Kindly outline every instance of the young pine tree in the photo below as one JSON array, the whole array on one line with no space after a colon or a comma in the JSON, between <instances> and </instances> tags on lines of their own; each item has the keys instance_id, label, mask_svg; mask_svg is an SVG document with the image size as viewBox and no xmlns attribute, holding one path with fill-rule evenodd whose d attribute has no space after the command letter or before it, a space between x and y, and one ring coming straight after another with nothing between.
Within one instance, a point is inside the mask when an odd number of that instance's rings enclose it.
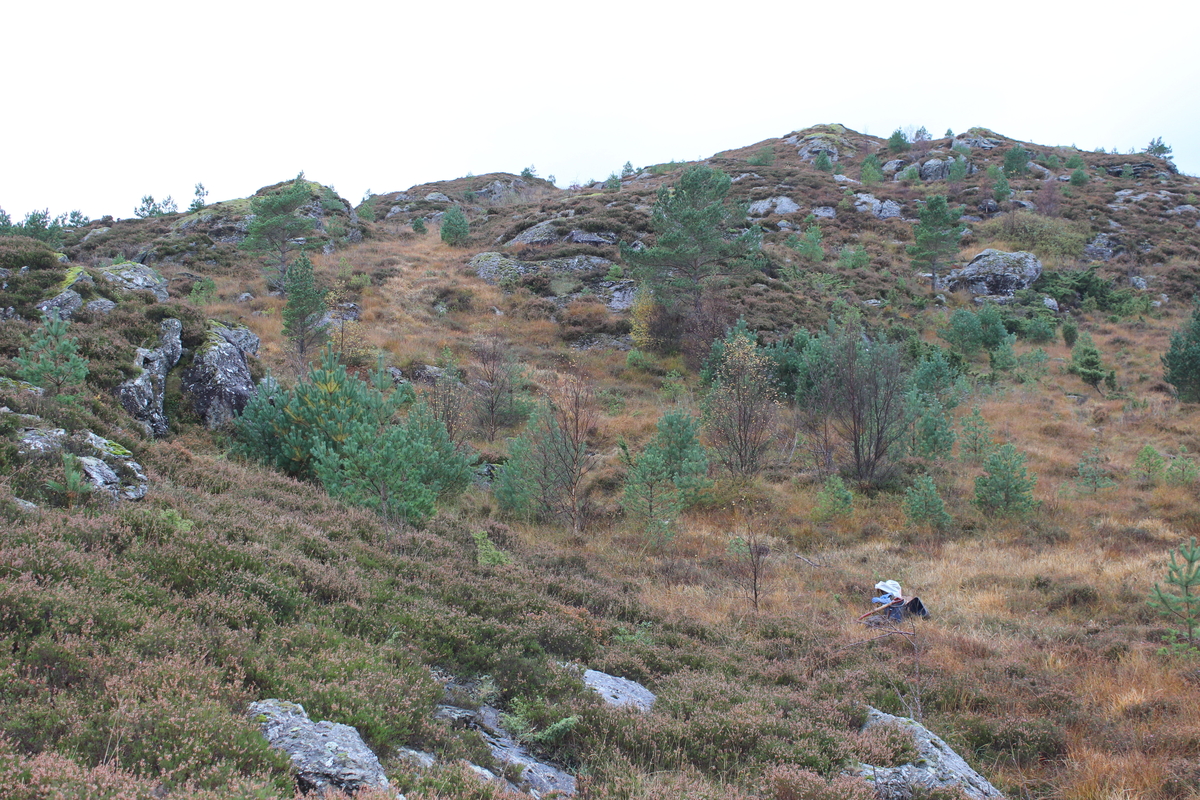
<instances>
[{"instance_id":1,"label":"young pine tree","mask_svg":"<svg viewBox=\"0 0 1200 800\"><path fill-rule=\"evenodd\" d=\"M919 456L930 459L950 458L956 438L953 423L942 404L933 399L924 409L916 424L916 451Z\"/></svg>"},{"instance_id":2,"label":"young pine tree","mask_svg":"<svg viewBox=\"0 0 1200 800\"><path fill-rule=\"evenodd\" d=\"M60 394L64 388L82 385L89 372L88 359L78 354L78 342L67 334L69 324L55 313L50 313L28 341L28 348L20 347L18 356L14 360L18 367L17 374L19 378L47 390L52 395Z\"/></svg>"},{"instance_id":3,"label":"young pine tree","mask_svg":"<svg viewBox=\"0 0 1200 800\"><path fill-rule=\"evenodd\" d=\"M832 172L833 168L833 163L828 154L823 150L817 153L817 155L813 162L814 167L818 170L824 172Z\"/></svg>"},{"instance_id":4,"label":"young pine tree","mask_svg":"<svg viewBox=\"0 0 1200 800\"><path fill-rule=\"evenodd\" d=\"M1092 494L1104 489L1116 486L1116 482L1110 477L1109 472L1105 464L1107 460L1098 447L1094 447L1086 453L1077 466L1077 474L1076 485L1080 492Z\"/></svg>"},{"instance_id":5,"label":"young pine tree","mask_svg":"<svg viewBox=\"0 0 1200 800\"><path fill-rule=\"evenodd\" d=\"M1037 506L1032 494L1037 478L1028 475L1025 464L1025 457L1010 444L1005 444L995 451L985 460L984 467L985 473L975 479L975 504L988 516L1019 516L1032 511Z\"/></svg>"},{"instance_id":6,"label":"young pine tree","mask_svg":"<svg viewBox=\"0 0 1200 800\"><path fill-rule=\"evenodd\" d=\"M1180 626L1171 638L1176 646L1171 649L1198 654L1200 642L1200 548L1195 537L1191 537L1186 545L1181 546L1178 551L1171 549L1167 580L1168 586L1174 588L1165 590L1156 582L1149 599L1149 604L1163 616ZM1178 641L1181 636L1184 641Z\"/></svg>"},{"instance_id":7,"label":"young pine tree","mask_svg":"<svg viewBox=\"0 0 1200 800\"><path fill-rule=\"evenodd\" d=\"M1187 326L1172 333L1168 350L1161 358L1164 371L1164 380L1175 387L1179 399L1185 402L1200 402L1200 304L1193 311Z\"/></svg>"},{"instance_id":8,"label":"young pine tree","mask_svg":"<svg viewBox=\"0 0 1200 800\"><path fill-rule=\"evenodd\" d=\"M911 525L921 525L926 524L937 530L943 530L953 523L952 517L947 513L942 499L932 478L926 474L917 478L913 486L906 490L903 506L905 514Z\"/></svg>"},{"instance_id":9,"label":"young pine tree","mask_svg":"<svg viewBox=\"0 0 1200 800\"><path fill-rule=\"evenodd\" d=\"M863 184L869 186L877 184L881 182L883 178L882 167L876 154L872 153L865 158L861 167L860 179Z\"/></svg>"},{"instance_id":10,"label":"young pine tree","mask_svg":"<svg viewBox=\"0 0 1200 800\"><path fill-rule=\"evenodd\" d=\"M971 414L963 418L961 425L962 433L959 438L960 454L963 460L969 463L983 463L996 447L990 426L982 414L979 406L974 406Z\"/></svg>"},{"instance_id":11,"label":"young pine tree","mask_svg":"<svg viewBox=\"0 0 1200 800\"><path fill-rule=\"evenodd\" d=\"M919 223L914 229L914 244L908 247L908 254L912 257L914 266L928 269L931 274L931 291L936 291L939 266L957 254L964 227L959 221L963 207L949 207L944 195L934 195L928 199L924 206L918 213Z\"/></svg>"},{"instance_id":12,"label":"young pine tree","mask_svg":"<svg viewBox=\"0 0 1200 800\"><path fill-rule=\"evenodd\" d=\"M1130 472L1130 477L1137 486L1144 489L1153 487L1162 481L1165 476L1167 467L1166 459L1151 445L1147 444L1138 454Z\"/></svg>"},{"instance_id":13,"label":"young pine tree","mask_svg":"<svg viewBox=\"0 0 1200 800\"><path fill-rule=\"evenodd\" d=\"M284 335L291 343L301 362L306 363L308 355L324 336L323 316L326 310L324 295L317 287L312 263L303 253L288 269L284 279L286 301L282 314Z\"/></svg>"},{"instance_id":14,"label":"young pine tree","mask_svg":"<svg viewBox=\"0 0 1200 800\"><path fill-rule=\"evenodd\" d=\"M465 215L460 208L454 206L445 212L441 224L441 240L451 246L460 246L465 245L469 237L469 225Z\"/></svg>"},{"instance_id":15,"label":"young pine tree","mask_svg":"<svg viewBox=\"0 0 1200 800\"><path fill-rule=\"evenodd\" d=\"M1100 394L1099 384L1107 377L1107 371L1102 364L1101 355L1088 332L1083 332L1072 351L1070 371L1076 374L1087 384L1091 386Z\"/></svg>"},{"instance_id":16,"label":"young pine tree","mask_svg":"<svg viewBox=\"0 0 1200 800\"><path fill-rule=\"evenodd\" d=\"M848 516L852 512L853 502L853 494L839 475L832 475L826 481L822 489L818 492L813 509L813 517L818 521L827 521L836 517Z\"/></svg>"}]
</instances>

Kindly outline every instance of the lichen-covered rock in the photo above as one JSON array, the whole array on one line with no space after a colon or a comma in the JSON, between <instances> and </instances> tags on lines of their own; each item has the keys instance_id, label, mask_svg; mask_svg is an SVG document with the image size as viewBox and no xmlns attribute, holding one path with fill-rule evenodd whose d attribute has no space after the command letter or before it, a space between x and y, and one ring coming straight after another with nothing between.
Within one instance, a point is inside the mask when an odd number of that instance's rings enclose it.
<instances>
[{"instance_id":1,"label":"lichen-covered rock","mask_svg":"<svg viewBox=\"0 0 1200 800\"><path fill-rule=\"evenodd\" d=\"M183 373L182 388L191 398L193 409L209 429L214 428L231 421L243 411L256 391L246 356L256 354L260 341L254 333L242 327L229 327L215 321L210 323L205 343L197 350L192 363Z\"/></svg>"},{"instance_id":2,"label":"lichen-covered rock","mask_svg":"<svg viewBox=\"0 0 1200 800\"><path fill-rule=\"evenodd\" d=\"M547 220L529 227L508 241L506 245L524 244L535 245L556 243L561 239L561 235L553 224L553 220Z\"/></svg>"},{"instance_id":3,"label":"lichen-covered rock","mask_svg":"<svg viewBox=\"0 0 1200 800\"><path fill-rule=\"evenodd\" d=\"M947 284L951 291L965 289L975 295L982 295L1012 297L1017 290L1029 288L1042 275L1042 265L1039 259L1031 253L1020 251L1011 253L989 248L980 253L962 269L951 271L947 277Z\"/></svg>"},{"instance_id":4,"label":"lichen-covered rock","mask_svg":"<svg viewBox=\"0 0 1200 800\"><path fill-rule=\"evenodd\" d=\"M616 234L608 231L593 232L580 230L571 230L565 238L565 241L575 244L582 244L596 246L608 246L616 244L618 238Z\"/></svg>"},{"instance_id":5,"label":"lichen-covered rock","mask_svg":"<svg viewBox=\"0 0 1200 800\"><path fill-rule=\"evenodd\" d=\"M363 788L388 789L389 782L375 754L368 748L354 727L326 721L313 723L301 705L276 699L269 699L250 704L247 716L258 722L270 746L287 754L294 768L298 788L302 791L324 792L330 788L352 793Z\"/></svg>"},{"instance_id":6,"label":"lichen-covered rock","mask_svg":"<svg viewBox=\"0 0 1200 800\"><path fill-rule=\"evenodd\" d=\"M787 196L777 196L764 199L750 204L747 210L750 216L761 217L774 213L779 215L794 213L800 210L800 206Z\"/></svg>"},{"instance_id":7,"label":"lichen-covered rock","mask_svg":"<svg viewBox=\"0 0 1200 800\"><path fill-rule=\"evenodd\" d=\"M178 362L182 353L181 335L182 324L178 319L169 318L162 321L160 329L160 346L152 350L137 348L134 365L141 370L140 374L117 387L116 394L122 405L146 430L149 435L159 437L166 435L169 429L169 422L164 411L163 403L166 377Z\"/></svg>"},{"instance_id":8,"label":"lichen-covered rock","mask_svg":"<svg viewBox=\"0 0 1200 800\"><path fill-rule=\"evenodd\" d=\"M143 264L131 262L126 262L100 268L101 276L106 280L126 291L150 291L160 303L168 300L168 281L154 269Z\"/></svg>"},{"instance_id":9,"label":"lichen-covered rock","mask_svg":"<svg viewBox=\"0 0 1200 800\"><path fill-rule=\"evenodd\" d=\"M914 720L895 716L870 708L864 729L887 724L896 726L911 734L918 751L916 762L894 767L877 767L865 764L859 766L857 774L873 786L880 800L911 800L915 796L926 796L940 791L961 793L972 800L1002 800L1003 794L973 769L939 737Z\"/></svg>"},{"instance_id":10,"label":"lichen-covered rock","mask_svg":"<svg viewBox=\"0 0 1200 800\"><path fill-rule=\"evenodd\" d=\"M92 300L85 304L84 308L87 312L92 313L106 315L116 308L116 303L108 299L100 298Z\"/></svg>"},{"instance_id":11,"label":"lichen-covered rock","mask_svg":"<svg viewBox=\"0 0 1200 800\"><path fill-rule=\"evenodd\" d=\"M810 214L819 219L834 219L838 216L835 208L830 206L819 206L812 209Z\"/></svg>"},{"instance_id":12,"label":"lichen-covered rock","mask_svg":"<svg viewBox=\"0 0 1200 800\"><path fill-rule=\"evenodd\" d=\"M47 317L54 315L64 320L69 320L78 311L82 308L83 304L82 298L77 291L68 288L52 298L39 302L36 307Z\"/></svg>"},{"instance_id":13,"label":"lichen-covered rock","mask_svg":"<svg viewBox=\"0 0 1200 800\"><path fill-rule=\"evenodd\" d=\"M1085 247L1083 253L1084 258L1093 261L1107 262L1113 259L1116 255L1125 251L1125 247L1120 237L1111 233L1098 233Z\"/></svg>"},{"instance_id":14,"label":"lichen-covered rock","mask_svg":"<svg viewBox=\"0 0 1200 800\"><path fill-rule=\"evenodd\" d=\"M610 705L635 708L641 711L650 711L657 697L642 685L634 681L613 676L596 670L589 669L584 672L583 679L585 684L594 691Z\"/></svg>"},{"instance_id":15,"label":"lichen-covered rock","mask_svg":"<svg viewBox=\"0 0 1200 800\"><path fill-rule=\"evenodd\" d=\"M428 194L424 198L425 200L431 202L448 203L452 202L450 198L443 193L439 192L433 192Z\"/></svg>"},{"instance_id":16,"label":"lichen-covered rock","mask_svg":"<svg viewBox=\"0 0 1200 800\"><path fill-rule=\"evenodd\" d=\"M133 455L128 449L89 430L81 430L69 435L65 429L44 426L42 418L32 415L19 415L20 435L17 442L19 455L29 457L66 450L77 455L79 464L95 491L109 495L114 500L140 500L147 494L149 481L141 465L133 460ZM12 413L6 408L0 408L0 413Z\"/></svg>"},{"instance_id":17,"label":"lichen-covered rock","mask_svg":"<svg viewBox=\"0 0 1200 800\"><path fill-rule=\"evenodd\" d=\"M496 252L485 252L475 256L467 264L480 278L491 284L500 283L506 279L539 272L562 273L583 272L610 268L614 262L599 256L583 255L537 261L524 261L508 257Z\"/></svg>"}]
</instances>

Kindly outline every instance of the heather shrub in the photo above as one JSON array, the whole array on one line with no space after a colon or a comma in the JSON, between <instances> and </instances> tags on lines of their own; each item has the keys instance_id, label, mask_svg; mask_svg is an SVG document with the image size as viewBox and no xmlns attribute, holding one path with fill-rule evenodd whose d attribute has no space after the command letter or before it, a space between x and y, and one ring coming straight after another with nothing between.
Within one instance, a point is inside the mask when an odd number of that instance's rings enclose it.
<instances>
[{"instance_id":1,"label":"heather shrub","mask_svg":"<svg viewBox=\"0 0 1200 800\"><path fill-rule=\"evenodd\" d=\"M0 269L8 269L15 273L27 265L31 271L58 269L59 265L55 252L48 244L27 236L2 236L0 240Z\"/></svg>"},{"instance_id":2,"label":"heather shrub","mask_svg":"<svg viewBox=\"0 0 1200 800\"><path fill-rule=\"evenodd\" d=\"M775 766L767 770L765 777L767 795L775 800L874 800L876 796L875 790L862 779L846 775L840 775L829 778L823 777L811 770L788 764Z\"/></svg>"}]
</instances>

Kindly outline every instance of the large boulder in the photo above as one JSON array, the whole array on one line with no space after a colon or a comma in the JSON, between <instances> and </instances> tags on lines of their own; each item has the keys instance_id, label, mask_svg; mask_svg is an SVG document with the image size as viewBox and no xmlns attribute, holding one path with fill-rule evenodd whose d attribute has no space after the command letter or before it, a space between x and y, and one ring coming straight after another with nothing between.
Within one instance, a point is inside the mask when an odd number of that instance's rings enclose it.
<instances>
[{"instance_id":1,"label":"large boulder","mask_svg":"<svg viewBox=\"0 0 1200 800\"><path fill-rule=\"evenodd\" d=\"M114 500L141 500L148 492L148 479L141 465L134 460L131 452L118 443L100 436L89 430L81 430L70 434L64 429L47 426L42 418L32 415L16 415L18 432L17 453L24 458L35 458L66 451L77 456L78 464L95 492L106 494ZM0 414L13 413L6 407L0 407Z\"/></svg>"},{"instance_id":2,"label":"large boulder","mask_svg":"<svg viewBox=\"0 0 1200 800\"><path fill-rule=\"evenodd\" d=\"M247 329L240 327L229 327L214 321L209 324L205 342L197 351L190 366L182 374L182 389L190 395L194 411L210 430L231 421L242 412L256 391L252 378L247 356L257 354L259 338Z\"/></svg>"},{"instance_id":3,"label":"large boulder","mask_svg":"<svg viewBox=\"0 0 1200 800\"><path fill-rule=\"evenodd\" d=\"M506 245L516 245L520 244L533 245L551 244L559 241L562 237L552 220L547 220L529 227L508 241Z\"/></svg>"},{"instance_id":4,"label":"large boulder","mask_svg":"<svg viewBox=\"0 0 1200 800\"><path fill-rule=\"evenodd\" d=\"M767 216L773 213L779 215L794 213L800 210L800 206L787 196L776 196L757 201L750 204L747 210L750 216L759 217Z\"/></svg>"},{"instance_id":5,"label":"large boulder","mask_svg":"<svg viewBox=\"0 0 1200 800\"><path fill-rule=\"evenodd\" d=\"M946 283L951 292L965 289L975 295L1011 297L1019 290L1029 288L1042 274L1042 265L1039 259L1031 253L1022 251L1010 253L994 249L986 249L961 269L952 271L948 274Z\"/></svg>"},{"instance_id":6,"label":"large boulder","mask_svg":"<svg viewBox=\"0 0 1200 800\"><path fill-rule=\"evenodd\" d=\"M1005 796L987 780L973 769L939 737L914 720L895 716L870 708L864 730L879 725L893 725L911 734L919 756L914 762L895 767L878 767L862 763L857 770L857 774L873 786L879 800L910 800L917 796L929 796L940 792L961 794L973 800L1001 800Z\"/></svg>"},{"instance_id":7,"label":"large boulder","mask_svg":"<svg viewBox=\"0 0 1200 800\"><path fill-rule=\"evenodd\" d=\"M68 288L52 298L39 302L36 307L47 317L54 316L64 320L69 320L83 305L82 297L75 290Z\"/></svg>"},{"instance_id":8,"label":"large boulder","mask_svg":"<svg viewBox=\"0 0 1200 800\"><path fill-rule=\"evenodd\" d=\"M639 683L626 679L610 675L596 670L588 669L583 674L584 683L601 697L609 705L634 708L640 711L650 711L656 699L655 695Z\"/></svg>"},{"instance_id":9,"label":"large boulder","mask_svg":"<svg viewBox=\"0 0 1200 800\"><path fill-rule=\"evenodd\" d=\"M161 322L159 347L152 350L141 348L136 349L134 366L142 371L138 376L123 383L117 387L116 394L122 405L145 429L150 436L160 437L166 435L170 426L164 410L164 392L167 375L178 362L182 354L181 334L182 324L178 319L168 318Z\"/></svg>"},{"instance_id":10,"label":"large boulder","mask_svg":"<svg viewBox=\"0 0 1200 800\"><path fill-rule=\"evenodd\" d=\"M168 300L168 281L154 269L143 264L131 262L125 262L100 268L101 277L126 291L150 291L160 303Z\"/></svg>"},{"instance_id":11,"label":"large boulder","mask_svg":"<svg viewBox=\"0 0 1200 800\"><path fill-rule=\"evenodd\" d=\"M301 705L276 699L269 699L250 704L247 716L258 722L270 746L287 754L293 766L298 787L303 792L314 791L322 793L332 789L351 793L366 788L389 789L389 782L375 754L368 748L355 728L342 724L325 721L313 723Z\"/></svg>"}]
</instances>

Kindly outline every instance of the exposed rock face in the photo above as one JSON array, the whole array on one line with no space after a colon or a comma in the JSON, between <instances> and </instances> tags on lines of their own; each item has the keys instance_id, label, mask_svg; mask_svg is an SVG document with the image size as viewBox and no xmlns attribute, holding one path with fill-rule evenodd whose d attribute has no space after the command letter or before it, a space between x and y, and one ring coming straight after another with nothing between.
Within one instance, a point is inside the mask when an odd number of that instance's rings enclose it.
<instances>
[{"instance_id":1,"label":"exposed rock face","mask_svg":"<svg viewBox=\"0 0 1200 800\"><path fill-rule=\"evenodd\" d=\"M764 199L750 204L747 210L750 216L760 217L769 215L773 213L782 215L796 212L800 210L800 206L786 196L778 196Z\"/></svg>"},{"instance_id":2,"label":"exposed rock face","mask_svg":"<svg viewBox=\"0 0 1200 800\"><path fill-rule=\"evenodd\" d=\"M89 430L82 430L70 435L63 429L45 426L42 418L32 415L18 415L18 422L21 432L18 442L18 454L27 458L66 450L77 455L79 465L95 491L106 494L114 500L140 500L148 492L148 479L141 465L134 460L131 452L119 444L100 436ZM7 407L2 407L0 413L11 413Z\"/></svg>"},{"instance_id":3,"label":"exposed rock face","mask_svg":"<svg viewBox=\"0 0 1200 800\"><path fill-rule=\"evenodd\" d=\"M862 212L869 212L879 219L897 218L902 216L901 206L893 200L880 201L871 194L867 193L856 193L855 210Z\"/></svg>"},{"instance_id":4,"label":"exposed rock face","mask_svg":"<svg viewBox=\"0 0 1200 800\"><path fill-rule=\"evenodd\" d=\"M1146 161L1137 163L1117 165L1107 165L1102 168L1111 176L1116 177L1121 176L1127 166L1135 178L1142 178L1150 176L1154 176L1160 173L1167 174L1161 165ZM1171 162L1165 162L1169 167L1172 166Z\"/></svg>"},{"instance_id":5,"label":"exposed rock face","mask_svg":"<svg viewBox=\"0 0 1200 800\"><path fill-rule=\"evenodd\" d=\"M1032 253L1024 252L1009 253L994 249L986 249L961 269L952 271L947 275L947 284L951 291L965 289L976 295L1012 297L1016 291L1030 287L1042 274L1042 263Z\"/></svg>"},{"instance_id":6,"label":"exposed rock face","mask_svg":"<svg viewBox=\"0 0 1200 800\"><path fill-rule=\"evenodd\" d=\"M594 670L588 669L583 676L585 684L603 698L607 704L621 707L628 706L641 711L649 711L656 700L656 696L639 683Z\"/></svg>"},{"instance_id":7,"label":"exposed rock face","mask_svg":"<svg viewBox=\"0 0 1200 800\"><path fill-rule=\"evenodd\" d=\"M231 328L211 321L205 344L196 352L192 365L183 373L182 388L191 396L194 410L210 429L231 421L243 411L256 391L246 357L257 353L259 338L246 328Z\"/></svg>"},{"instance_id":8,"label":"exposed rock face","mask_svg":"<svg viewBox=\"0 0 1200 800\"><path fill-rule=\"evenodd\" d=\"M811 212L815 218L822 219L834 219L838 216L835 207L825 206L821 206L819 207L814 207Z\"/></svg>"},{"instance_id":9,"label":"exposed rock face","mask_svg":"<svg viewBox=\"0 0 1200 800\"><path fill-rule=\"evenodd\" d=\"M955 145L964 145L973 149L989 150L993 149L1001 144L1000 140L972 132L966 132L955 137Z\"/></svg>"},{"instance_id":10,"label":"exposed rock face","mask_svg":"<svg viewBox=\"0 0 1200 800\"><path fill-rule=\"evenodd\" d=\"M87 312L101 314L105 315L109 313L115 308L117 304L110 300L101 298L87 302L84 307Z\"/></svg>"},{"instance_id":11,"label":"exposed rock face","mask_svg":"<svg viewBox=\"0 0 1200 800\"><path fill-rule=\"evenodd\" d=\"M66 289L55 297L38 303L36 307L46 316L56 316L64 320L69 320L83 305L82 297L72 289Z\"/></svg>"},{"instance_id":12,"label":"exposed rock face","mask_svg":"<svg viewBox=\"0 0 1200 800\"><path fill-rule=\"evenodd\" d=\"M448 196L440 192L433 192L426 195L424 199L427 201L432 202L448 203L452 202Z\"/></svg>"},{"instance_id":13,"label":"exposed rock face","mask_svg":"<svg viewBox=\"0 0 1200 800\"><path fill-rule=\"evenodd\" d=\"M326 721L313 723L301 705L276 699L269 699L250 704L247 716L258 721L270 746L287 754L292 761L299 790L322 793L328 789L342 790L351 793L364 788L388 789L389 783L376 756L365 744L354 727Z\"/></svg>"},{"instance_id":14,"label":"exposed rock face","mask_svg":"<svg viewBox=\"0 0 1200 800\"><path fill-rule=\"evenodd\" d=\"M606 231L594 232L579 230L571 230L565 238L565 241L577 244L584 244L596 246L603 246L616 244L618 237L614 233Z\"/></svg>"},{"instance_id":15,"label":"exposed rock face","mask_svg":"<svg viewBox=\"0 0 1200 800\"><path fill-rule=\"evenodd\" d=\"M101 275L104 279L117 285L125 291L150 291L160 303L168 300L168 281L154 269L144 264L129 262L100 268Z\"/></svg>"},{"instance_id":16,"label":"exposed rock face","mask_svg":"<svg viewBox=\"0 0 1200 800\"><path fill-rule=\"evenodd\" d=\"M557 242L561 237L554 225L552 220L546 220L530 227L520 233L507 242L508 245L521 244L548 244Z\"/></svg>"},{"instance_id":17,"label":"exposed rock face","mask_svg":"<svg viewBox=\"0 0 1200 800\"><path fill-rule=\"evenodd\" d=\"M873 786L880 800L911 800L915 795L924 796L939 791L960 792L973 800L1002 800L1003 794L974 770L939 737L912 719L897 717L871 708L864 729L883 724L895 725L911 733L920 755L916 762L896 767L877 767L861 764L857 774Z\"/></svg>"},{"instance_id":18,"label":"exposed rock face","mask_svg":"<svg viewBox=\"0 0 1200 800\"><path fill-rule=\"evenodd\" d=\"M598 256L583 255L538 261L523 261L511 258L496 252L485 252L477 255L468 262L468 267L474 269L478 277L490 283L495 284L508 277L530 274L541 271L565 273L590 271L598 269L607 269L613 262Z\"/></svg>"},{"instance_id":19,"label":"exposed rock face","mask_svg":"<svg viewBox=\"0 0 1200 800\"><path fill-rule=\"evenodd\" d=\"M1083 253L1084 257L1090 260L1106 262L1125 250L1123 242L1117 235L1109 233L1098 233L1085 247Z\"/></svg>"},{"instance_id":20,"label":"exposed rock face","mask_svg":"<svg viewBox=\"0 0 1200 800\"><path fill-rule=\"evenodd\" d=\"M951 169L956 159L951 156L944 159L934 158L922 164L920 168L920 177L924 182L949 179ZM967 163L967 174L977 173L977 168ZM959 160L965 160L960 155Z\"/></svg>"},{"instance_id":21,"label":"exposed rock face","mask_svg":"<svg viewBox=\"0 0 1200 800\"><path fill-rule=\"evenodd\" d=\"M151 436L160 437L168 433L169 423L163 408L164 391L167 375L178 362L182 354L181 334L182 324L178 319L169 318L162 321L160 331L160 346L153 350L137 348L134 366L142 370L136 378L126 381L117 387L116 394L122 405L146 430Z\"/></svg>"}]
</instances>

